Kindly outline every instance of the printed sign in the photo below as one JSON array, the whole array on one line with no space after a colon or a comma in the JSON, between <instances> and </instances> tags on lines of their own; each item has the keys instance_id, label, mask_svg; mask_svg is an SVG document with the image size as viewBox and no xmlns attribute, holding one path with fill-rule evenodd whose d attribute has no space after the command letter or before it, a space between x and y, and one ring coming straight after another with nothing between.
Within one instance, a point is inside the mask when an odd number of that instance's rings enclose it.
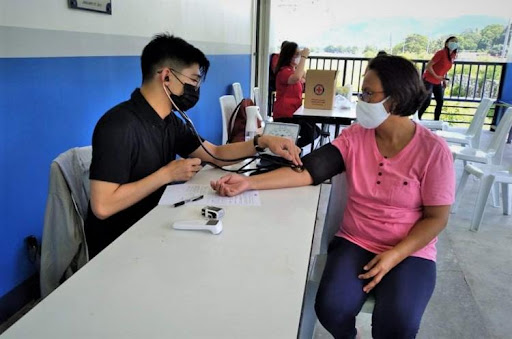
<instances>
[{"instance_id":1,"label":"printed sign","mask_svg":"<svg viewBox=\"0 0 512 339\"><path fill-rule=\"evenodd\" d=\"M80 9L99 12L108 14L112 14L111 0L69 0L69 7L75 9Z\"/></svg>"}]
</instances>

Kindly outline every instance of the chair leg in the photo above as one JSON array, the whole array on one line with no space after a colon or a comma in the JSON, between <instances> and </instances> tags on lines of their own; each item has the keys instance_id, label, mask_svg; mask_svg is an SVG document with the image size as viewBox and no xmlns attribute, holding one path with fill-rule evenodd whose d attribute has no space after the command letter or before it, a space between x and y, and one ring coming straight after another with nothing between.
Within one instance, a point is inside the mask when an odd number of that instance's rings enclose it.
<instances>
[{"instance_id":1,"label":"chair leg","mask_svg":"<svg viewBox=\"0 0 512 339\"><path fill-rule=\"evenodd\" d=\"M483 215L486 205L488 197L494 182L495 177L492 175L486 175L482 177L479 190L477 197L476 203L471 222L470 230L475 232L478 231L480 225L482 220Z\"/></svg>"},{"instance_id":2,"label":"chair leg","mask_svg":"<svg viewBox=\"0 0 512 339\"><path fill-rule=\"evenodd\" d=\"M497 183L495 183L492 188L491 193L492 191L492 203L493 207L499 207L500 205L500 193L499 186L501 186Z\"/></svg>"},{"instance_id":3,"label":"chair leg","mask_svg":"<svg viewBox=\"0 0 512 339\"><path fill-rule=\"evenodd\" d=\"M462 194L464 190L466 184L469 177L469 172L463 170L463 173L457 187L455 199L455 201L451 208L451 209L450 213L455 214L458 207L462 198Z\"/></svg>"},{"instance_id":4,"label":"chair leg","mask_svg":"<svg viewBox=\"0 0 512 339\"><path fill-rule=\"evenodd\" d=\"M502 192L503 213L505 215L511 215L512 213L512 200L511 193L512 195L512 190L510 189L512 184L503 183L501 184Z\"/></svg>"},{"instance_id":5,"label":"chair leg","mask_svg":"<svg viewBox=\"0 0 512 339\"><path fill-rule=\"evenodd\" d=\"M308 339L313 338L313 336L317 319L314 307L316 296L317 291L319 286L319 282L308 281L306 285L306 289L304 297L303 309L302 318L300 324L298 339Z\"/></svg>"}]
</instances>

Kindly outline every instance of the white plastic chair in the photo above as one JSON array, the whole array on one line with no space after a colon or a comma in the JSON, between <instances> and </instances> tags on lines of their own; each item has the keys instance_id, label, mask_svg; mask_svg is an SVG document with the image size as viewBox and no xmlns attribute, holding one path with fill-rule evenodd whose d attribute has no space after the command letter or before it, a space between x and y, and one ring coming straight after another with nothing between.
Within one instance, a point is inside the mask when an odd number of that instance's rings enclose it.
<instances>
[{"instance_id":1,"label":"white plastic chair","mask_svg":"<svg viewBox=\"0 0 512 339\"><path fill-rule=\"evenodd\" d=\"M231 131L232 126L228 127L229 120L237 105L234 95L224 95L219 98L221 108L222 120L222 144L226 144L228 137L228 131Z\"/></svg>"},{"instance_id":2,"label":"white plastic chair","mask_svg":"<svg viewBox=\"0 0 512 339\"><path fill-rule=\"evenodd\" d=\"M510 186L512 183L512 166L492 165L485 165L467 164L465 168L456 192L455 202L452 206L451 213L455 213L460 203L460 201L469 176L473 175L480 179L480 185L476 201L476 205L473 211L470 227L470 230L475 232L479 229L489 194L493 185L501 183L503 204L503 215L511 215L511 204L512 202Z\"/></svg>"},{"instance_id":3,"label":"white plastic chair","mask_svg":"<svg viewBox=\"0 0 512 339\"><path fill-rule=\"evenodd\" d=\"M484 150L479 148L465 147L457 145L451 145L450 147L454 160L463 160L465 165L468 162L474 162L488 164L500 165L502 161L504 148L505 146L507 136L512 126L512 108L509 107L501 119L488 147Z\"/></svg>"},{"instance_id":4,"label":"white plastic chair","mask_svg":"<svg viewBox=\"0 0 512 339\"><path fill-rule=\"evenodd\" d=\"M464 145L468 145L474 148L478 148L480 143L480 138L482 131L485 119L489 110L494 101L488 98L483 98L477 109L475 113L468 129L463 133L456 132L443 130L444 131L438 131L435 133L443 138L448 142Z\"/></svg>"},{"instance_id":5,"label":"white plastic chair","mask_svg":"<svg viewBox=\"0 0 512 339\"><path fill-rule=\"evenodd\" d=\"M420 120L419 117L418 111L416 111L412 118L412 120L431 130L435 131L438 130L447 130L449 126L447 122L443 121L431 120Z\"/></svg>"},{"instance_id":6,"label":"white plastic chair","mask_svg":"<svg viewBox=\"0 0 512 339\"><path fill-rule=\"evenodd\" d=\"M338 229L342 219L347 200L347 190L346 175L343 173L335 176L331 179L331 189L323 230L320 245L319 253L311 258L304 297L302 318L298 338L301 339L312 338L317 318L315 313L314 306L317 292L327 258L327 251L329 243L333 238ZM374 299L371 295L364 304L361 311L365 313L373 313Z\"/></svg>"},{"instance_id":7,"label":"white plastic chair","mask_svg":"<svg viewBox=\"0 0 512 339\"><path fill-rule=\"evenodd\" d=\"M242 88L240 83L236 82L232 84L233 92L234 97L237 104L241 102L244 97L243 94Z\"/></svg>"},{"instance_id":8,"label":"white plastic chair","mask_svg":"<svg viewBox=\"0 0 512 339\"><path fill-rule=\"evenodd\" d=\"M255 105L259 107L262 107L261 99L261 95L259 87L255 87L253 90L253 100Z\"/></svg>"},{"instance_id":9,"label":"white plastic chair","mask_svg":"<svg viewBox=\"0 0 512 339\"><path fill-rule=\"evenodd\" d=\"M469 161L478 163L499 165L502 163L503 153L507 136L512 126L512 108L509 108L502 117L500 122L487 149L483 150L478 148L465 147L457 145L451 145L450 149L452 153L454 161L458 159L463 161L465 167ZM499 206L499 190L496 186L493 190L493 206Z\"/></svg>"}]
</instances>

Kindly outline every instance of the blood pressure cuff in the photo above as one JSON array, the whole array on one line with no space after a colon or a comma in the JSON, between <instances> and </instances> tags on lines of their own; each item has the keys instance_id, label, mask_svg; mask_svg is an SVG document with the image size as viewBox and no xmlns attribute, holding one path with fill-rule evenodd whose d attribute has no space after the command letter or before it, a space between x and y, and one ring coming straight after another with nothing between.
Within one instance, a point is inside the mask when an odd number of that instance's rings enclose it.
<instances>
[{"instance_id":1,"label":"blood pressure cuff","mask_svg":"<svg viewBox=\"0 0 512 339\"><path fill-rule=\"evenodd\" d=\"M313 179L313 185L317 185L334 176L345 171L345 164L341 153L336 147L329 143L301 158L305 170L306 168Z\"/></svg>"}]
</instances>

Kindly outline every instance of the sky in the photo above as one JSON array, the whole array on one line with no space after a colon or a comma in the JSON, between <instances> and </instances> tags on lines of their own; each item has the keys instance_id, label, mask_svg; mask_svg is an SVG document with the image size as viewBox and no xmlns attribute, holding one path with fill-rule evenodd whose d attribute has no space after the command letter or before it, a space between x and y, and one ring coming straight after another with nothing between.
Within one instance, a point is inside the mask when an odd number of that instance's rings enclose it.
<instances>
[{"instance_id":1,"label":"sky","mask_svg":"<svg viewBox=\"0 0 512 339\"><path fill-rule=\"evenodd\" d=\"M363 47L367 45L373 45L379 48L388 48L391 42L394 46L410 34L416 33L435 38L446 35L459 33L468 28L482 28L489 24L496 23L506 25L512 17L512 0L485 0L485 6L478 8L474 5L468 5L467 1L455 0L434 0L413 2L403 0L383 1L367 0L359 4L342 0L272 0L271 15L271 46L279 46L283 39L295 41L304 46L314 46L339 45Z\"/></svg>"}]
</instances>

